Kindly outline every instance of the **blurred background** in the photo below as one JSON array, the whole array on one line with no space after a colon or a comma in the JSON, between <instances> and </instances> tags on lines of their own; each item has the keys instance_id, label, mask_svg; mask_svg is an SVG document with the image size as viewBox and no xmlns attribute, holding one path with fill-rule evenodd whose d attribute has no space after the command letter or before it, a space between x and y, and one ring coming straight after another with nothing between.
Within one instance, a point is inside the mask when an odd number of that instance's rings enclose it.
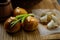
<instances>
[{"instance_id":1,"label":"blurred background","mask_svg":"<svg viewBox=\"0 0 60 40\"><path fill-rule=\"evenodd\" d=\"M40 2L42 0L11 0L13 7L14 8L18 6L19 6L26 9L30 8Z\"/></svg>"}]
</instances>

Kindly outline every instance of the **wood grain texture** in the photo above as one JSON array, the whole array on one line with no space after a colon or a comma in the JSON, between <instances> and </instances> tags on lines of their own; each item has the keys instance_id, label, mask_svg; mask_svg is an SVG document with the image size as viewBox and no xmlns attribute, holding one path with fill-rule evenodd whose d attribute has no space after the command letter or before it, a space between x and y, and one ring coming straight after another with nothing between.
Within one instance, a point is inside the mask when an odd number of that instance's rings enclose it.
<instances>
[{"instance_id":1,"label":"wood grain texture","mask_svg":"<svg viewBox=\"0 0 60 40\"><path fill-rule=\"evenodd\" d=\"M33 32L25 32L24 30L20 30L20 31L12 35L8 34L5 30L2 22L2 25L0 22L0 40L42 40L55 39L60 39L60 34L54 34L45 36L41 36L38 30L37 30ZM38 8L45 9L55 9L60 10L60 6L57 2L57 0L42 0L41 2L31 8L30 9L30 10L35 9L40 9Z\"/></svg>"}]
</instances>

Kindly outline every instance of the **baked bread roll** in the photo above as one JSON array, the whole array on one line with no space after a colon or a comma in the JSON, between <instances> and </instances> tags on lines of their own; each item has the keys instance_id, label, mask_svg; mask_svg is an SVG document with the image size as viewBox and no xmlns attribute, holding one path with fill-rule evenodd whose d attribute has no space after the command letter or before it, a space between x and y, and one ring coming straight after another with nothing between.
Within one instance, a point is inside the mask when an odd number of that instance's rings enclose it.
<instances>
[{"instance_id":1,"label":"baked bread roll","mask_svg":"<svg viewBox=\"0 0 60 40\"><path fill-rule=\"evenodd\" d=\"M15 21L15 17L11 17L9 18L5 21L4 26L5 30L9 33L14 33L20 30L21 26L21 23L20 22L16 23L12 28L10 24L14 19Z\"/></svg>"},{"instance_id":2,"label":"baked bread roll","mask_svg":"<svg viewBox=\"0 0 60 40\"><path fill-rule=\"evenodd\" d=\"M24 22L24 28L23 26L24 30L29 31L33 31L37 29L38 21L37 19L31 16L28 16Z\"/></svg>"}]
</instances>

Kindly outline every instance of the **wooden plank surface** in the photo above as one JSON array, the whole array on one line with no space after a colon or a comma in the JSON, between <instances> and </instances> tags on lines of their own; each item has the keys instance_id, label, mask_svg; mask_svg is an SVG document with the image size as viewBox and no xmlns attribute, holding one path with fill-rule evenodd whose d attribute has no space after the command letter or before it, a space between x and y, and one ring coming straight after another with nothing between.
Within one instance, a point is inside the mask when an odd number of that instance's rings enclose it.
<instances>
[{"instance_id":1,"label":"wooden plank surface","mask_svg":"<svg viewBox=\"0 0 60 40\"><path fill-rule=\"evenodd\" d=\"M56 34L44 36L41 36L38 30L37 30L33 32L28 32L30 33L23 31L25 30L21 30L17 33L13 35L9 35L5 30L3 24L4 23L0 24L0 40L42 40L55 39L60 39L60 34ZM45 9L55 9L60 10L60 7L58 3L57 4L57 0L42 0L41 2L31 8L30 9L30 10L35 9L40 9L38 8Z\"/></svg>"}]
</instances>

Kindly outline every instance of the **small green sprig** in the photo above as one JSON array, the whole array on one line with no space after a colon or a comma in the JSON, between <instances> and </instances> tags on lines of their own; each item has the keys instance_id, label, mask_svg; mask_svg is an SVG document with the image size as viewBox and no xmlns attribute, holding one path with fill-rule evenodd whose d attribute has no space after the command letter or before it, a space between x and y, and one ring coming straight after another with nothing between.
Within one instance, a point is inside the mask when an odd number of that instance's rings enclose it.
<instances>
[{"instance_id":1,"label":"small green sprig","mask_svg":"<svg viewBox=\"0 0 60 40\"><path fill-rule=\"evenodd\" d=\"M23 14L21 15L17 15L15 18L18 20L15 20L10 23L11 27L11 28L15 25L20 21L22 22L20 23L24 23L24 22L26 18L26 17L30 16L34 16L34 14Z\"/></svg>"},{"instance_id":2,"label":"small green sprig","mask_svg":"<svg viewBox=\"0 0 60 40\"><path fill-rule=\"evenodd\" d=\"M10 25L12 26L9 28L11 28L21 20L21 19L13 21L12 21Z\"/></svg>"}]
</instances>

